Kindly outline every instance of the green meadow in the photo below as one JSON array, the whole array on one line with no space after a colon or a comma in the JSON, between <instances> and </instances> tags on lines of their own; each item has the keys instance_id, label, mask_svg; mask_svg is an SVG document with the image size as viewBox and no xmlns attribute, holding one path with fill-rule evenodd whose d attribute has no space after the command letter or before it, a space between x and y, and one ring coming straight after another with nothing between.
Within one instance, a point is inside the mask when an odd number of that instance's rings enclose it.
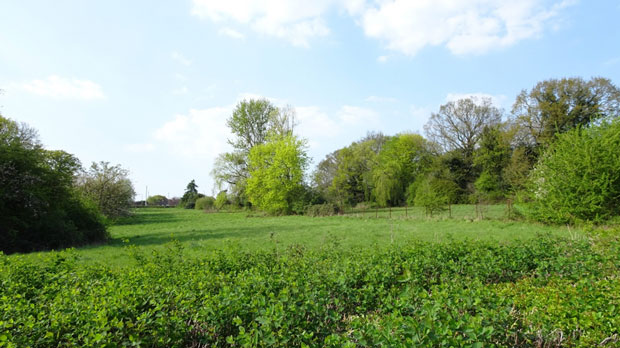
<instances>
[{"instance_id":1,"label":"green meadow","mask_svg":"<svg viewBox=\"0 0 620 348\"><path fill-rule=\"evenodd\" d=\"M504 205L486 206L481 219L475 206L456 206L431 218L418 209L351 210L334 217L283 216L275 217L247 211L211 213L182 209L138 209L108 228L112 238L105 244L65 250L0 256L0 347L417 347L620 347L620 235L617 228L573 228L537 224L509 219Z\"/></svg>"},{"instance_id":2,"label":"green meadow","mask_svg":"<svg viewBox=\"0 0 620 348\"><path fill-rule=\"evenodd\" d=\"M350 209L339 215L327 217L290 216L274 217L246 211L213 213L187 209L161 208L144 208L136 209L133 216L121 219L109 228L111 239L109 243L79 248L74 251L81 262L99 262L110 265L123 265L130 259L127 246L133 246L145 250L161 250L166 243L177 240L184 248L184 252L190 256L200 256L206 251L232 248L246 250L266 250L297 245L316 250L328 242L346 249L371 248L388 248L392 245L406 244L417 241L443 243L454 240L463 241L492 241L504 243L530 239L540 234L577 238L583 234L580 229L543 225L509 220L505 205L484 206L484 219L476 218L476 207L472 205L454 205L451 213L445 211L431 218L425 216L424 209L419 207L384 209ZM29 254L34 258L46 252Z\"/></svg>"}]
</instances>

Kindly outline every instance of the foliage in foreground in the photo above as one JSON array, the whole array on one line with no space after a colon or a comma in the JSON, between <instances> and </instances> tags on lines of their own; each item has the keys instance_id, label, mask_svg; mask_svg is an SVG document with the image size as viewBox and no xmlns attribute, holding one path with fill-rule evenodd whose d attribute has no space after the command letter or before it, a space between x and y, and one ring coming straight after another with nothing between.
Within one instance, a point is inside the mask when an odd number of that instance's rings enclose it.
<instances>
[{"instance_id":1,"label":"foliage in foreground","mask_svg":"<svg viewBox=\"0 0 620 348\"><path fill-rule=\"evenodd\" d=\"M594 346L602 343L617 347L620 324L620 243L617 232L609 238L596 241L542 238L507 245L485 242L417 243L383 249L342 250L334 239L316 252L295 245L286 250L244 252L237 249L215 251L199 259L185 259L180 244L171 243L166 251L147 254L134 247L128 247L136 264L123 268L81 265L71 252L45 254L36 264L24 257L0 257L0 347L125 346L164 347L234 346L238 347L271 346L281 347L432 346L490 347L495 346Z\"/></svg>"}]
</instances>

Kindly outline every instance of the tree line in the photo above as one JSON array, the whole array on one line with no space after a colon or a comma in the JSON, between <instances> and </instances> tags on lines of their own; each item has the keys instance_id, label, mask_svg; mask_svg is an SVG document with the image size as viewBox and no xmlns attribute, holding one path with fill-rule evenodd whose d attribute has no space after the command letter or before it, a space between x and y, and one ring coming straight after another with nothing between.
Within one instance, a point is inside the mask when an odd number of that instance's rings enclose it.
<instances>
[{"instance_id":1,"label":"tree line","mask_svg":"<svg viewBox=\"0 0 620 348\"><path fill-rule=\"evenodd\" d=\"M128 171L117 165L113 166L106 162L93 163L89 168L83 168L80 161L73 155L61 150L48 150L43 147L38 137L36 130L25 124L21 124L0 115L0 252L11 253L73 246L104 241L109 237L105 227L109 220L128 214L135 194L131 183L128 178Z\"/></svg>"},{"instance_id":2,"label":"tree line","mask_svg":"<svg viewBox=\"0 0 620 348\"><path fill-rule=\"evenodd\" d=\"M582 169L595 172L606 178L607 200L599 205L611 206L620 203L620 196L613 196L613 192L620 192L619 185L609 174L620 167L608 161L617 157L613 139L600 140L610 136L614 139L620 113L620 91L609 79L597 77L589 80L578 78L551 79L539 82L532 88L521 92L508 113L492 103L492 99L471 97L448 102L432 113L424 129L424 135L405 132L394 135L371 132L359 140L327 155L308 177L303 176L308 167L305 141L294 133L296 125L294 108L279 109L267 100L244 100L238 104L227 123L235 137L229 141L234 151L218 155L212 174L230 205L237 207L254 207L273 214L305 213L314 205L329 205L324 211L341 210L346 207L365 206L389 207L411 205L423 206L430 213L447 205L458 203L494 203L508 199L529 203L524 212L540 211L536 206L544 201L541 186L566 177L569 165L551 170L547 162L557 159L561 152L566 161L588 161L589 152L608 153L607 168L597 171L603 160L591 161ZM599 219L600 213L567 213L561 218L537 218L557 222ZM571 144L595 135L600 138L591 139L586 153L579 157ZM565 198L557 197L556 201L561 203ZM568 174L583 175L579 171ZM585 185L581 191L589 192Z\"/></svg>"}]
</instances>

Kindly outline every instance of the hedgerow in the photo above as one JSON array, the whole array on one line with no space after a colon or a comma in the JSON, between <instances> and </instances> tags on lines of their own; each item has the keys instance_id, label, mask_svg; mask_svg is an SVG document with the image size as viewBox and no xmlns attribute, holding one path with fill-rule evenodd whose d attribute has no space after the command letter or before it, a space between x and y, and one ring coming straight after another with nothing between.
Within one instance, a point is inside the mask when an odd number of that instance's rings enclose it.
<instances>
[{"instance_id":1,"label":"hedgerow","mask_svg":"<svg viewBox=\"0 0 620 348\"><path fill-rule=\"evenodd\" d=\"M620 243L616 237L607 238L605 246L586 240L573 240L540 236L537 240L507 244L484 242L415 243L382 249L344 250L331 243L318 250L307 250L301 246L266 251L218 250L198 258L186 258L180 243L171 243L165 251L147 253L136 247L127 247L136 264L125 267L81 264L72 250L45 254L36 262L22 256L0 256L0 347L132 346L155 347L244 347L267 346L283 347L450 346L469 347L512 346L591 346L604 342L610 346L617 345L620 323Z\"/></svg>"}]
</instances>

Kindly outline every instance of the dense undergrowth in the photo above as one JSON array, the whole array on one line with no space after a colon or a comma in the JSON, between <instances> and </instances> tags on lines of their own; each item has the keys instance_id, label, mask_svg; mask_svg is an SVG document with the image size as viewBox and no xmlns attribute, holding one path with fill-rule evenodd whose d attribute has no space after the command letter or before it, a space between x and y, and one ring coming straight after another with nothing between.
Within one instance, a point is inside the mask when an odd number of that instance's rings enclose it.
<instances>
[{"instance_id":1,"label":"dense undergrowth","mask_svg":"<svg viewBox=\"0 0 620 348\"><path fill-rule=\"evenodd\" d=\"M417 242L381 250L369 248L346 250L335 241L315 251L294 245L285 250L260 251L224 250L213 251L198 259L185 257L180 243L170 243L165 251L146 251L128 246L137 265L126 267L81 264L73 251L44 254L39 262L20 256L0 256L0 347L129 346L153 347L274 346L346 347L369 346L397 347L401 346L470 347L514 346L518 347L595 346L620 347L620 243L617 232L610 232L604 236L574 239L543 237L517 243L455 241L443 244Z\"/></svg>"}]
</instances>

